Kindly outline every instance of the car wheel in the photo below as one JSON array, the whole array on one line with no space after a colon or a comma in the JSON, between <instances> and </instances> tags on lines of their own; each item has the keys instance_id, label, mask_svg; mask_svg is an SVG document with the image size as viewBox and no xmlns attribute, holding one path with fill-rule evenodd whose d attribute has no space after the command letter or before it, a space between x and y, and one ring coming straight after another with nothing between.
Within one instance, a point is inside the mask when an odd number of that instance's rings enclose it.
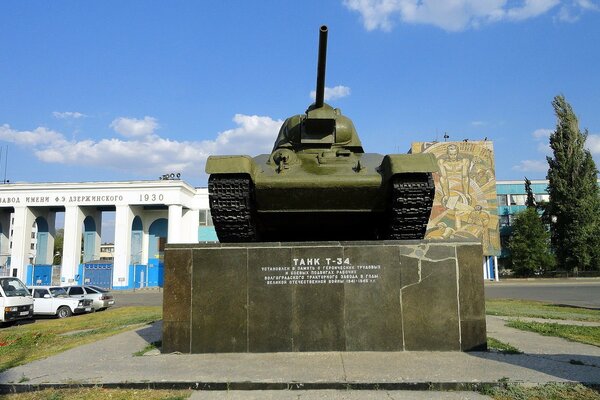
<instances>
[{"instance_id":1,"label":"car wheel","mask_svg":"<svg viewBox=\"0 0 600 400\"><path fill-rule=\"evenodd\" d=\"M57 311L57 316L60 318L66 318L71 316L72 314L72 312L69 307L65 306L61 306Z\"/></svg>"}]
</instances>

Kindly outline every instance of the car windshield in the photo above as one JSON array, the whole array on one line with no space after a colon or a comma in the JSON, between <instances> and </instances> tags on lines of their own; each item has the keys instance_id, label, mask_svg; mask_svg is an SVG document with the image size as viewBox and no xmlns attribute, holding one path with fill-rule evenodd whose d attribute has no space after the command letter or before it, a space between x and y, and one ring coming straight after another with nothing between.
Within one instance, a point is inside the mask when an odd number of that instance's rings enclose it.
<instances>
[{"instance_id":1,"label":"car windshield","mask_svg":"<svg viewBox=\"0 0 600 400\"><path fill-rule=\"evenodd\" d=\"M55 297L69 297L65 289L61 287L50 287L49 290L52 296Z\"/></svg>"},{"instance_id":2,"label":"car windshield","mask_svg":"<svg viewBox=\"0 0 600 400\"><path fill-rule=\"evenodd\" d=\"M10 297L29 296L30 294L27 288L23 285L21 281L15 278L8 278L6 279L1 279L0 284L6 296Z\"/></svg>"},{"instance_id":3,"label":"car windshield","mask_svg":"<svg viewBox=\"0 0 600 400\"><path fill-rule=\"evenodd\" d=\"M85 286L91 288L96 291L102 293L108 293L108 290L95 286Z\"/></svg>"}]
</instances>

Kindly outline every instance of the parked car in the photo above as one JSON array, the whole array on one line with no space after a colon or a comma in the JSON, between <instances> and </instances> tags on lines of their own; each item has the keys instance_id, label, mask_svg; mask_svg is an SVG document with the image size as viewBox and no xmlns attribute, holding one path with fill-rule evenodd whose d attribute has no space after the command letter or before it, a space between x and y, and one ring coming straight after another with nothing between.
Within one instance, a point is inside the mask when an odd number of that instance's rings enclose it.
<instances>
[{"instance_id":1,"label":"parked car","mask_svg":"<svg viewBox=\"0 0 600 400\"><path fill-rule=\"evenodd\" d=\"M109 307L115 304L115 301L112 295L105 289L100 288L96 286L87 285L79 286L76 285L74 286L65 287L69 296L76 298L83 298L92 300L92 306L95 311L99 311L104 310Z\"/></svg>"},{"instance_id":2,"label":"parked car","mask_svg":"<svg viewBox=\"0 0 600 400\"><path fill-rule=\"evenodd\" d=\"M69 317L74 314L80 314L92 311L92 300L88 299L78 299L69 297L65 288L58 286L33 286L29 288L32 294L34 303L34 315L55 315L61 318Z\"/></svg>"},{"instance_id":3,"label":"parked car","mask_svg":"<svg viewBox=\"0 0 600 400\"><path fill-rule=\"evenodd\" d=\"M12 277L0 277L0 325L10 323L17 320L32 318L34 310L32 297L24 284L19 279Z\"/></svg>"}]
</instances>

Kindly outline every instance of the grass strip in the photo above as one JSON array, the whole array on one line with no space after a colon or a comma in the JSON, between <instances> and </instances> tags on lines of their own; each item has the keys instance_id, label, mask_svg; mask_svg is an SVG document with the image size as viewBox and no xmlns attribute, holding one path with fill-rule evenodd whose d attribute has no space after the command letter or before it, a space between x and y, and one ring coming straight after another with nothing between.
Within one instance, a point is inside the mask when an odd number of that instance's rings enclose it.
<instances>
[{"instance_id":1,"label":"grass strip","mask_svg":"<svg viewBox=\"0 0 600 400\"><path fill-rule=\"evenodd\" d=\"M589 309L565 306L555 305L537 301L506 299L488 299L486 302L486 314L500 316L527 317L549 319L572 320L594 322L600 322L600 310Z\"/></svg>"},{"instance_id":2,"label":"grass strip","mask_svg":"<svg viewBox=\"0 0 600 400\"><path fill-rule=\"evenodd\" d=\"M156 349L160 349L162 345L162 340L158 340L148 344L143 349L133 353L133 356L142 356L151 351Z\"/></svg>"},{"instance_id":3,"label":"grass strip","mask_svg":"<svg viewBox=\"0 0 600 400\"><path fill-rule=\"evenodd\" d=\"M580 384L575 385L571 384L551 383L529 387L531 386L509 385L506 387L496 387L486 388L480 391L480 393L491 397L497 400L600 400L600 393L592 389Z\"/></svg>"},{"instance_id":4,"label":"grass strip","mask_svg":"<svg viewBox=\"0 0 600 400\"><path fill-rule=\"evenodd\" d=\"M497 351L504 354L521 354L524 353L517 348L508 343L502 342L492 337L487 336L487 341L488 349Z\"/></svg>"},{"instance_id":5,"label":"grass strip","mask_svg":"<svg viewBox=\"0 0 600 400\"><path fill-rule=\"evenodd\" d=\"M4 395L0 395L0 399L13 400L36 400L40 399L55 400L82 400L86 399L95 400L103 400L107 399L120 400L135 400L139 399L150 400L179 400L188 399L191 395L191 391L183 390L157 390L111 389L99 388L57 389L46 389L41 391L21 393Z\"/></svg>"},{"instance_id":6,"label":"grass strip","mask_svg":"<svg viewBox=\"0 0 600 400\"><path fill-rule=\"evenodd\" d=\"M38 319L34 323L18 325L0 330L0 372L10 368L53 355L78 346L96 341L143 325L158 320L162 317L162 307L126 307L111 309L105 311L75 316L63 319Z\"/></svg>"},{"instance_id":7,"label":"grass strip","mask_svg":"<svg viewBox=\"0 0 600 400\"><path fill-rule=\"evenodd\" d=\"M571 341L594 345L600 347L600 327L592 326L587 326L567 325L551 323L527 322L516 320L508 321L506 325L513 328L537 333L546 336L551 336L563 338Z\"/></svg>"}]
</instances>

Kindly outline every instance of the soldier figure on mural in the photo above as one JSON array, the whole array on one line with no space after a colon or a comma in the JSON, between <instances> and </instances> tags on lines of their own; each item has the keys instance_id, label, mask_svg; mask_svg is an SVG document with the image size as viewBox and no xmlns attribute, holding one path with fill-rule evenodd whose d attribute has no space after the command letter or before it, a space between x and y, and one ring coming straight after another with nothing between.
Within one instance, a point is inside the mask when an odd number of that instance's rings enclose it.
<instances>
[{"instance_id":1,"label":"soldier figure on mural","mask_svg":"<svg viewBox=\"0 0 600 400\"><path fill-rule=\"evenodd\" d=\"M456 230L460 229L462 224L461 217L472 210L471 204L472 200L469 190L470 185L469 170L471 164L470 159L459 154L458 146L454 144L449 144L446 149L447 154L438 160L438 165L440 169L440 179L442 194L441 204L446 208L454 210Z\"/></svg>"}]
</instances>

